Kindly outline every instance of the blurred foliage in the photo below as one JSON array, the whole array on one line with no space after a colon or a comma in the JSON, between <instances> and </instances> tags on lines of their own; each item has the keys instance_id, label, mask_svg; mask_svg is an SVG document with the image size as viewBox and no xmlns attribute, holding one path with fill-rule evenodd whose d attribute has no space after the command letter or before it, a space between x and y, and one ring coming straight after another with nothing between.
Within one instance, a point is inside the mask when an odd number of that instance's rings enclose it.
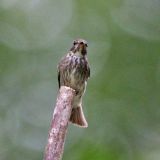
<instances>
[{"instance_id":1,"label":"blurred foliage","mask_svg":"<svg viewBox=\"0 0 160 160\"><path fill-rule=\"evenodd\" d=\"M67 1L57 0L1 0L0 3L0 109L0 160L14 159L19 160L37 160L42 159L44 150L46 144L53 107L55 103L58 88L57 85L57 71L56 67L59 60L69 49L73 40L78 37L86 39L89 43L88 56L91 67L91 74L83 104L86 116L89 123L89 129L83 129L70 125L66 140L64 155L63 160L154 160L160 160L160 17L160 0L115 0L111 1L99 0L94 1L90 0Z\"/></svg>"}]
</instances>

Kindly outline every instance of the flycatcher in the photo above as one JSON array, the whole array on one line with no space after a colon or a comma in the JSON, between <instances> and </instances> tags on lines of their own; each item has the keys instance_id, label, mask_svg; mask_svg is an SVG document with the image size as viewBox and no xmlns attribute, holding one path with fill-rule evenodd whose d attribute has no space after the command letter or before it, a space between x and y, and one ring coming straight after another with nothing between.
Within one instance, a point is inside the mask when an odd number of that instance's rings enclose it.
<instances>
[{"instance_id":1,"label":"flycatcher","mask_svg":"<svg viewBox=\"0 0 160 160\"><path fill-rule=\"evenodd\" d=\"M61 60L58 65L58 79L59 87L62 86L66 86L70 87L75 90L76 94L73 101L72 112L71 111L70 121L74 124L78 125L78 126L86 128L88 125L88 124L84 116L83 110L82 107L82 97L85 92L86 84L87 86L87 81L90 76L90 69L89 64L87 58L87 46L88 48L87 41L86 41L82 39L78 39L73 42L73 45L70 50Z\"/></svg>"}]
</instances>

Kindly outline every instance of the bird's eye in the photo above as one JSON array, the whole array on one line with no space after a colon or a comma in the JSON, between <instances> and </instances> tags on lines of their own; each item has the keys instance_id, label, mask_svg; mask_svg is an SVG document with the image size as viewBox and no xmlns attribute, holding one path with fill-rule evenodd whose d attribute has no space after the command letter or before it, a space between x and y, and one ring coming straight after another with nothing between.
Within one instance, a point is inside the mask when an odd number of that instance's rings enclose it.
<instances>
[{"instance_id":1,"label":"bird's eye","mask_svg":"<svg viewBox=\"0 0 160 160\"><path fill-rule=\"evenodd\" d=\"M72 43L75 45L78 43L75 41Z\"/></svg>"},{"instance_id":2,"label":"bird's eye","mask_svg":"<svg viewBox=\"0 0 160 160\"><path fill-rule=\"evenodd\" d=\"M85 46L88 47L88 44L86 42Z\"/></svg>"}]
</instances>

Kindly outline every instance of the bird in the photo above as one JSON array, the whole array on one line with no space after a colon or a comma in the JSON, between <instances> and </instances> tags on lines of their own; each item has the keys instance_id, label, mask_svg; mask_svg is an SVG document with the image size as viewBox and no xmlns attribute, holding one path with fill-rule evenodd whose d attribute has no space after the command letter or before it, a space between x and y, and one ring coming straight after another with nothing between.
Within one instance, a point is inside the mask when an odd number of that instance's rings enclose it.
<instances>
[{"instance_id":1,"label":"bird","mask_svg":"<svg viewBox=\"0 0 160 160\"><path fill-rule=\"evenodd\" d=\"M88 124L84 115L82 105L82 98L85 92L87 84L87 80L89 79L90 75L90 68L89 63L87 57L87 49L88 45L86 40L78 38L79 39L74 40L71 48L65 56L63 57L62 58L58 64L58 80L59 88L62 86L66 86L71 88L75 90L75 95L73 101L71 115L69 121L74 124L80 127L87 128L88 126Z\"/></svg>"}]
</instances>

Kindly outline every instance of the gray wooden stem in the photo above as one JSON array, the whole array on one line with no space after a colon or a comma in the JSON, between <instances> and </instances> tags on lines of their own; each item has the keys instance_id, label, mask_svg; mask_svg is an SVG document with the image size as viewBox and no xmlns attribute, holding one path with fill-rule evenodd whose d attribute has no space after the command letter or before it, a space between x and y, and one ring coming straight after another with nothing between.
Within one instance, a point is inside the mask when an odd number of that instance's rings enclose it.
<instances>
[{"instance_id":1,"label":"gray wooden stem","mask_svg":"<svg viewBox=\"0 0 160 160\"><path fill-rule=\"evenodd\" d=\"M56 103L52 119L51 126L49 133L48 142L46 146L44 157L44 160L61 160L63 153L64 146L66 133L67 133L68 123L71 113L72 109L72 105L73 99L75 95L75 91L72 89L68 87L64 86L62 86L59 91L59 94L58 94Z\"/></svg>"}]
</instances>

